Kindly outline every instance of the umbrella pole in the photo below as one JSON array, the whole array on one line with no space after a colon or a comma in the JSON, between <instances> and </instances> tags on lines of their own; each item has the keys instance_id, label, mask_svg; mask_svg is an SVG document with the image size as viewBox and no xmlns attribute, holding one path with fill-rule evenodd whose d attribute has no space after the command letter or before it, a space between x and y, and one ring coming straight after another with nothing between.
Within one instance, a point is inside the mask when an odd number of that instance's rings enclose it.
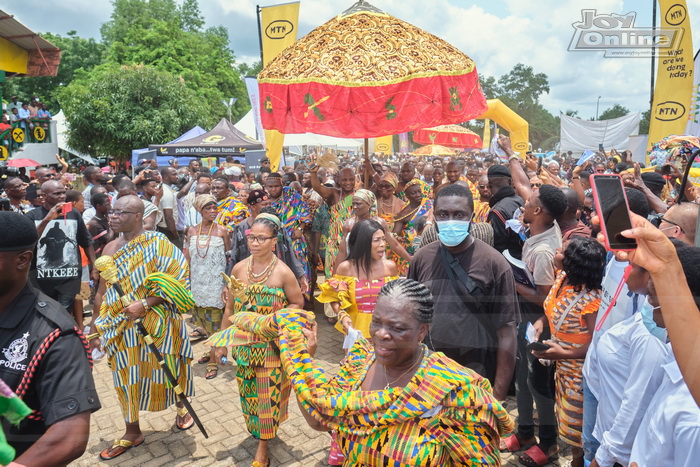
<instances>
[{"instance_id":1,"label":"umbrella pole","mask_svg":"<svg viewBox=\"0 0 700 467\"><path fill-rule=\"evenodd\" d=\"M367 160L370 160L369 155L369 142L368 138L364 138L364 155ZM364 179L364 188L369 190L370 186L369 180L370 178L370 172L367 170L365 170Z\"/></svg>"}]
</instances>

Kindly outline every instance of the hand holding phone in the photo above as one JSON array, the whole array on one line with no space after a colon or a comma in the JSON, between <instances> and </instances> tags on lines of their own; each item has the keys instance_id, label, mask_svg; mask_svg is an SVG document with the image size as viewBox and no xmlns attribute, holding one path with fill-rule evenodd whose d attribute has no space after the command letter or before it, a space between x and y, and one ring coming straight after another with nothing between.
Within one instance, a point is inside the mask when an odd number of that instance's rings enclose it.
<instances>
[{"instance_id":1,"label":"hand holding phone","mask_svg":"<svg viewBox=\"0 0 700 467\"><path fill-rule=\"evenodd\" d=\"M607 249L613 251L620 251L631 250L637 247L636 240L622 236L621 232L632 228L632 225L629 208L621 176L615 174L594 174L591 185L597 213L600 221L601 229L604 235Z\"/></svg>"},{"instance_id":2,"label":"hand holding phone","mask_svg":"<svg viewBox=\"0 0 700 467\"><path fill-rule=\"evenodd\" d=\"M542 342L532 342L528 344L527 345L526 350L539 352L548 350L550 347L549 345Z\"/></svg>"}]
</instances>

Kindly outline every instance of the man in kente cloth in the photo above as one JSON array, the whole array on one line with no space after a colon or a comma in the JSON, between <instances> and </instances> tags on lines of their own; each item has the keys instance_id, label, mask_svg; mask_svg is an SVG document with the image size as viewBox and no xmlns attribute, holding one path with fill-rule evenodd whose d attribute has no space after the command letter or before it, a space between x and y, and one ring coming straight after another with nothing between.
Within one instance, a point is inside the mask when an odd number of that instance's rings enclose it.
<instances>
[{"instance_id":1,"label":"man in kente cloth","mask_svg":"<svg viewBox=\"0 0 700 467\"><path fill-rule=\"evenodd\" d=\"M114 287L102 281L95 299L95 310L99 310L99 317L93 311L93 321L107 353L115 387L126 426L125 434L99 455L104 460L112 459L143 443L144 436L139 427L139 411L162 411L176 403L177 408L176 426L182 430L190 429L194 421L177 397L158 362L147 346L133 321L139 317L160 351L183 392L187 397L195 395L190 364L193 352L182 316L194 303L189 288L189 267L183 254L161 233L145 230L143 226L144 204L137 196L125 196L117 200L111 213L111 225L114 232L124 234L104 247L104 255L112 255L118 271L117 280L129 300L128 306L124 306ZM90 341L91 347L101 345L95 337Z\"/></svg>"},{"instance_id":2,"label":"man in kente cloth","mask_svg":"<svg viewBox=\"0 0 700 467\"><path fill-rule=\"evenodd\" d=\"M355 173L353 169L348 167L341 169L338 174L338 184L340 188L335 188L324 186L321 182L318 176L318 166L314 164L309 170L311 177L311 183L313 188L324 200L328 206L330 211L330 225L328 238L329 242L326 246L326 255L324 263L325 273L326 277L331 277L333 272L332 269L340 244L342 237L342 229L345 221L351 217L352 213L352 200L355 189Z\"/></svg>"}]
</instances>

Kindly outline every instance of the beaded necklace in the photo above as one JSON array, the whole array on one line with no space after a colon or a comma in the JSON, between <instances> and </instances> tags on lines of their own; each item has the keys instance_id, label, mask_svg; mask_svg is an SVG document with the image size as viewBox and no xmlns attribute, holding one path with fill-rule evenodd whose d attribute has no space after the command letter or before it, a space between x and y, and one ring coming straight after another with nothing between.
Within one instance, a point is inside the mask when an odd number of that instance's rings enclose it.
<instances>
[{"instance_id":1,"label":"beaded necklace","mask_svg":"<svg viewBox=\"0 0 700 467\"><path fill-rule=\"evenodd\" d=\"M196 252L199 258L204 258L207 256L210 245L211 237L211 233L214 227L214 223L211 224L208 234L206 236L206 241L203 245L200 242L202 227L202 223L200 223L199 228L198 235L196 241ZM200 254L200 250L204 250L204 254Z\"/></svg>"},{"instance_id":2,"label":"beaded necklace","mask_svg":"<svg viewBox=\"0 0 700 467\"><path fill-rule=\"evenodd\" d=\"M274 269L277 261L277 256L273 254L272 260L270 262L262 272L255 274L252 269L253 265L253 256L250 256L247 266L247 273L248 279L251 284L260 284L266 282L269 277Z\"/></svg>"}]
</instances>

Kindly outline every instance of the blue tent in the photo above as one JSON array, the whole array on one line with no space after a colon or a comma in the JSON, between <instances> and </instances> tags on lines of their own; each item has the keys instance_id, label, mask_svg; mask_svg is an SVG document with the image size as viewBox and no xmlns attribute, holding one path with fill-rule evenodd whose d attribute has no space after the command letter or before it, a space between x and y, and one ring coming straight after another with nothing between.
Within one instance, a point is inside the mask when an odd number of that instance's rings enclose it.
<instances>
[{"instance_id":1,"label":"blue tent","mask_svg":"<svg viewBox=\"0 0 700 467\"><path fill-rule=\"evenodd\" d=\"M170 144L191 139L206 133L204 129L199 126L196 126L185 133L167 144ZM141 158L140 155L150 150L147 148L140 149L136 149L132 150L132 167L138 167L138 162ZM173 159L173 156L157 156L158 166L169 166L169 159ZM184 157L177 157L180 167L188 164L190 160L199 158L195 157L186 156Z\"/></svg>"}]
</instances>

